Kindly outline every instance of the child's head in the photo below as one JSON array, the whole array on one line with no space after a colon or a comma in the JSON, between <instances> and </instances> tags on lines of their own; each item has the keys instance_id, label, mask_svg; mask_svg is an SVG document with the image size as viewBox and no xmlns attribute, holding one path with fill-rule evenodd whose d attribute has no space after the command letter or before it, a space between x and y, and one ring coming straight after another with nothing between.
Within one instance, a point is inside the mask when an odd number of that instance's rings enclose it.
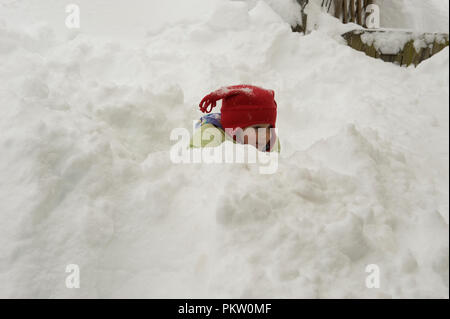
<instances>
[{"instance_id":1,"label":"child's head","mask_svg":"<svg viewBox=\"0 0 450 319\"><path fill-rule=\"evenodd\" d=\"M274 91L251 85L234 85L236 86L223 87L209 94L203 98L199 105L202 112L209 113L216 104L218 100L222 99L221 116L221 124L225 130L229 129L233 132L240 128L244 131L244 139L246 135L245 133L257 134L262 131L261 128L265 128L268 131L266 135L267 139L267 144L270 139L270 128L275 128L277 113L277 105L274 99ZM244 143L249 143L248 136ZM258 131L254 129L260 128Z\"/></svg>"},{"instance_id":2,"label":"child's head","mask_svg":"<svg viewBox=\"0 0 450 319\"><path fill-rule=\"evenodd\" d=\"M242 136L237 137L242 144L249 144L254 146L258 149L262 150L269 142L271 138L271 124L254 124L256 125L249 126L242 131Z\"/></svg>"}]
</instances>

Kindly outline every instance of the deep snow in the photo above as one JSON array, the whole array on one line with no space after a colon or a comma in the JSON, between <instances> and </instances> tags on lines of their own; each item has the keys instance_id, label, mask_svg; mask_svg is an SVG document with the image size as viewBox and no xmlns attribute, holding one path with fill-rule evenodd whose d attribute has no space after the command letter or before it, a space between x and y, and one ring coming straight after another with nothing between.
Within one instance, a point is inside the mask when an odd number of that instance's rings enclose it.
<instances>
[{"instance_id":1,"label":"deep snow","mask_svg":"<svg viewBox=\"0 0 450 319\"><path fill-rule=\"evenodd\" d=\"M81 30L72 32L64 27L65 5L58 1L24 1L0 0L0 133L0 297L275 297L279 298L376 297L387 298L448 297L449 247L448 165L449 99L448 48L415 68L404 68L370 58L345 46L337 31L345 27L323 14L317 17L321 27L306 36L291 32L288 21L295 18L262 2L196 0L196 7L187 6L184 1L166 1L162 8L159 1L78 1L81 11ZM169 157L171 129L178 127L192 128L192 120L199 118L198 103L205 94L226 84L249 83L274 89L279 110L277 126L282 146L278 171L272 175L262 175L251 165L171 164ZM81 267L81 289L65 288L65 266L74 263ZM381 273L379 290L365 287L367 264L378 264ZM447 1L432 1L445 9Z\"/></svg>"}]
</instances>

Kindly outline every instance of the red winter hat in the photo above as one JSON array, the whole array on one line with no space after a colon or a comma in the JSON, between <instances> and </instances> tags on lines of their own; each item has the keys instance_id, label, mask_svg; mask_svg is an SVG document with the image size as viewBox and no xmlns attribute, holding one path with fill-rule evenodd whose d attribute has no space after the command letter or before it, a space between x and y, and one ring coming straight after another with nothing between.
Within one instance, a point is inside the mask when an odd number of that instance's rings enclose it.
<instances>
[{"instance_id":1,"label":"red winter hat","mask_svg":"<svg viewBox=\"0 0 450 319\"><path fill-rule=\"evenodd\" d=\"M274 99L274 91L251 85L236 85L221 88L205 96L199 104L200 110L204 113L210 113L212 108L216 106L216 101L222 99L221 116L221 123L224 128L232 128L233 130L239 127L243 129L252 125L259 124L269 124L275 128L277 113L277 105Z\"/></svg>"}]
</instances>

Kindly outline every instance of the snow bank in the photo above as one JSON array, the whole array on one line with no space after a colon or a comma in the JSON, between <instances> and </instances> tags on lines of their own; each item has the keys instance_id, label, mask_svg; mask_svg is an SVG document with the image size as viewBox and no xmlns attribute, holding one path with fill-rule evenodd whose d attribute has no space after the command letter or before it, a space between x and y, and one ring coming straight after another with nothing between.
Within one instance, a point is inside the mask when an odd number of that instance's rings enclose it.
<instances>
[{"instance_id":1,"label":"snow bank","mask_svg":"<svg viewBox=\"0 0 450 319\"><path fill-rule=\"evenodd\" d=\"M263 1L257 0L244 0L249 6L252 9L256 7L260 9L257 10L263 10L263 7L269 6L274 12L286 22L293 26L297 25L301 20L301 8L297 0L267 0ZM268 13L265 17L269 18L274 15Z\"/></svg>"},{"instance_id":2,"label":"snow bank","mask_svg":"<svg viewBox=\"0 0 450 319\"><path fill-rule=\"evenodd\" d=\"M333 34L318 30L305 37L290 31L289 23L279 21L271 5L220 2L195 21L181 20L135 41L111 40L84 29L69 38L58 38L58 26L34 26L27 32L20 21L0 16L7 22L0 24L0 104L3 110L0 119L0 197L2 220L0 227L0 297L287 297L378 297L383 298L448 297L449 242L448 221L448 98L448 48L415 68L403 68L369 58L337 41ZM196 107L203 96L221 86L246 82L274 89L279 111L278 125L282 151L276 175L261 175L250 164L172 164L169 157L171 129L178 127L192 128L192 121L201 116ZM65 266L78 263L81 270L81 289L65 288ZM365 287L366 265L378 264L381 274L379 290ZM5 11L10 13L26 5L21 2ZM136 30L124 27L121 32L136 35ZM104 11L119 14L113 6ZM101 0L89 2L101 6Z\"/></svg>"},{"instance_id":3,"label":"snow bank","mask_svg":"<svg viewBox=\"0 0 450 319\"><path fill-rule=\"evenodd\" d=\"M380 27L385 28L402 29L420 32L437 32L448 33L449 27L449 2L445 0L375 0L374 3L378 5L380 9ZM308 15L308 29L310 30L327 28L330 23L328 20L338 20L330 15L323 13L327 11L321 7L323 0L309 0L309 4L306 6L305 11ZM349 25L354 29L360 28L357 24L350 23ZM334 10L332 5L330 13Z\"/></svg>"},{"instance_id":4,"label":"snow bank","mask_svg":"<svg viewBox=\"0 0 450 319\"><path fill-rule=\"evenodd\" d=\"M434 43L444 44L446 40L443 34L432 34L434 33L425 34L417 32L392 32L389 30L385 30L385 32L366 32L361 35L361 39L363 43L369 46L373 45L376 50L384 54L390 54L394 55L397 54L404 49L405 45L410 41L412 41L415 49L418 53L423 48L431 47L432 49Z\"/></svg>"},{"instance_id":5,"label":"snow bank","mask_svg":"<svg viewBox=\"0 0 450 319\"><path fill-rule=\"evenodd\" d=\"M439 32L448 33L449 27L449 2L445 0L395 0L376 0L375 3L380 6L380 20L381 27L388 28L393 28L408 29L423 32Z\"/></svg>"}]
</instances>

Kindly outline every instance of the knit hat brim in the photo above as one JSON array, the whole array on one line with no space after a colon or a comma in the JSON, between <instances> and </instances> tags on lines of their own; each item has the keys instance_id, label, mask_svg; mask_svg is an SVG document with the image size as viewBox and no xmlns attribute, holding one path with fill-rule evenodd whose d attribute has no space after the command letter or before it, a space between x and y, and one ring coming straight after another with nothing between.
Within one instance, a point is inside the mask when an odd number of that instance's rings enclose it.
<instances>
[{"instance_id":1,"label":"knit hat brim","mask_svg":"<svg viewBox=\"0 0 450 319\"><path fill-rule=\"evenodd\" d=\"M273 127L275 127L276 120L277 116L277 110L274 108L256 108L253 106L247 106L243 105L232 109L228 109L227 112L222 112L221 123L224 128L231 128L234 130L238 128L244 129L250 126L260 124L269 124Z\"/></svg>"}]
</instances>

